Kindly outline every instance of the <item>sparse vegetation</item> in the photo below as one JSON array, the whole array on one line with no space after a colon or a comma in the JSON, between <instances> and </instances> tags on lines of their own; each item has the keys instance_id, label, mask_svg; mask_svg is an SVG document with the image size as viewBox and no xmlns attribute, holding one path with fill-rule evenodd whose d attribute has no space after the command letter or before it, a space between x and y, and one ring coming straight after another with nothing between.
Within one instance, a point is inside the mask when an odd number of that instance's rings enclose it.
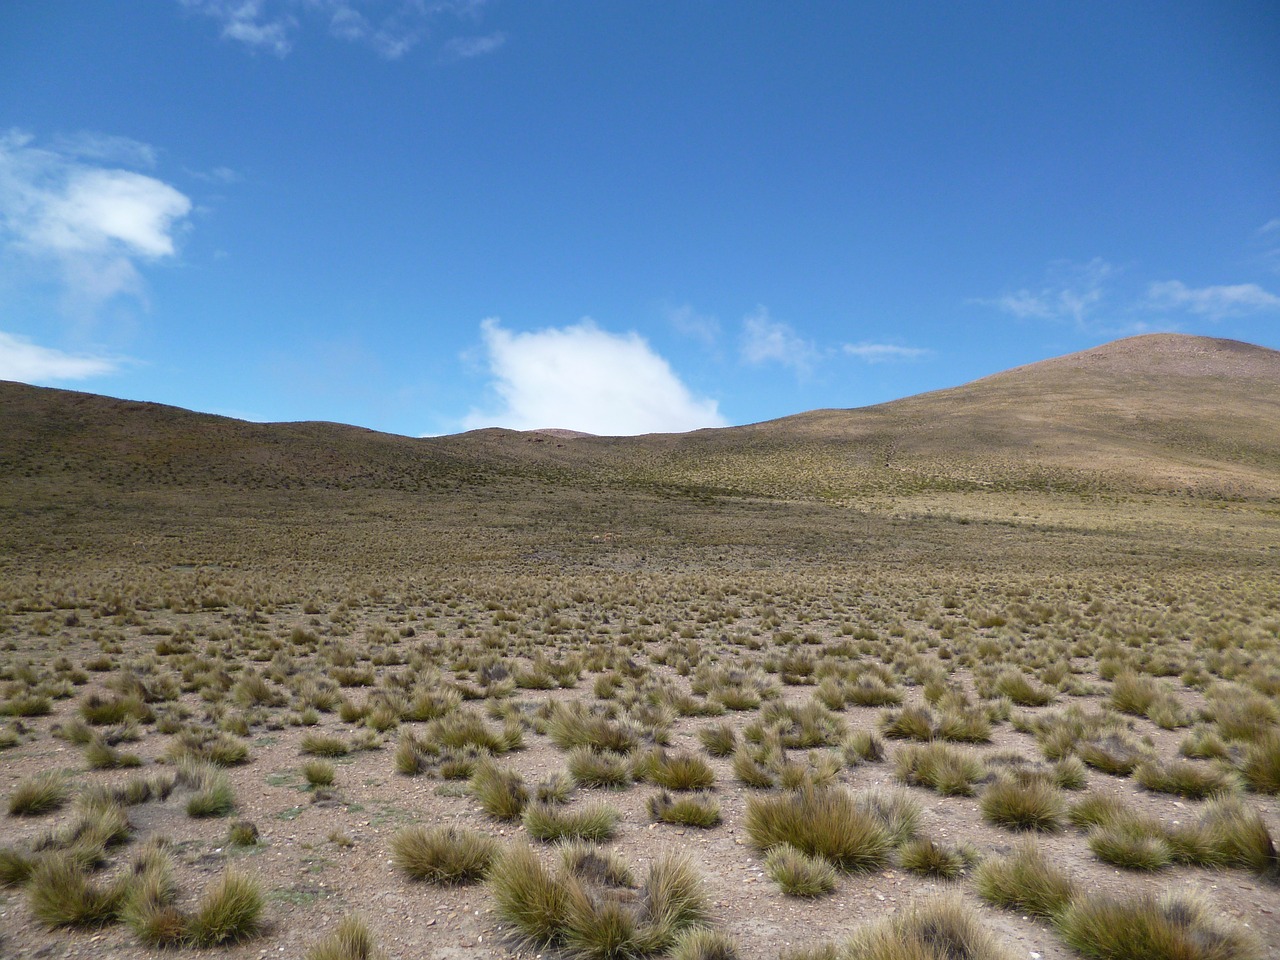
<instances>
[{"instance_id":1,"label":"sparse vegetation","mask_svg":"<svg viewBox=\"0 0 1280 960\"><path fill-rule=\"evenodd\" d=\"M1244 924L1280 940L1268 903L1280 874L1268 813L1280 788L1280 613L1274 589L1280 466L1253 413L1246 432L1169 427L1146 407L1140 444L1067 468L1030 419L1031 444L996 450L953 417L947 431L920 431L921 418L846 411L695 438L568 440L512 433L423 441L305 427L182 425L85 397L68 421L51 394L26 397L45 413L13 419L0 446L0 781L12 828L0 853L0 883L10 901L3 943L52 954L84 951L99 924L144 947L175 949L237 940L264 929L322 960L377 954L367 927L337 921L344 903L364 910L420 872L434 908L457 924L404 927L400 953L428 952L459 937L517 936L568 957L734 959L739 947L709 922L710 905L687 869L644 870L680 850L716 879L716 911L737 931L749 903L763 905L742 952L851 959L919 949L985 950L954 915L910 927L915 895L943 885L982 897L967 913L1021 931L1068 941L1087 957L1126 956L1112 932L1223 960L1250 956ZM844 908L846 890L885 892L901 925L823 947L814 931ZM1173 482L1145 465L1163 443L1184 451ZM1169 882L1205 890L1206 907L1161 905ZM204 906L195 874L231 861L245 871L210 886ZM299 940L293 928L319 898L332 919ZM1137 436L1102 412L1087 436ZM745 898L725 897L724 884L767 878ZM778 910L782 896L819 897L834 888L838 896ZM998 433L1006 406L978 403ZM894 869L871 885L841 874Z\"/></svg>"}]
</instances>

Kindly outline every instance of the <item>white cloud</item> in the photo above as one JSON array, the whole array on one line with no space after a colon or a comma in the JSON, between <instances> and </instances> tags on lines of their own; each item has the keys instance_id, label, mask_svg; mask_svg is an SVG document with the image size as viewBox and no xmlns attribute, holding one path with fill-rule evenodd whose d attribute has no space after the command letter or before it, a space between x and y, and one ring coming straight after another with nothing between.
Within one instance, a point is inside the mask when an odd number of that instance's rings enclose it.
<instances>
[{"instance_id":1,"label":"white cloud","mask_svg":"<svg viewBox=\"0 0 1280 960\"><path fill-rule=\"evenodd\" d=\"M676 432L727 425L714 400L696 397L643 338L634 332L618 335L600 329L589 318L570 326L525 333L511 333L492 317L481 324L493 389L501 402L497 412L473 410L464 420L464 429L499 426L520 430L559 428L613 436L660 432Z\"/></svg>"},{"instance_id":2,"label":"white cloud","mask_svg":"<svg viewBox=\"0 0 1280 960\"><path fill-rule=\"evenodd\" d=\"M307 20L322 22L329 34L339 40L363 44L385 59L394 60L403 56L430 35L433 19L443 14L451 14L460 19L474 20L484 0L301 0L178 0L183 6L213 19L220 24L222 37L240 42L250 48L285 58L293 47L295 35ZM462 38L445 45L452 57L476 56L496 50L506 38L500 32L486 36Z\"/></svg>"},{"instance_id":3,"label":"white cloud","mask_svg":"<svg viewBox=\"0 0 1280 960\"><path fill-rule=\"evenodd\" d=\"M742 357L748 364L759 365L768 362L776 362L792 368L799 374L807 373L818 357L818 352L812 343L801 338L788 324L772 320L766 307L761 306L743 320Z\"/></svg>"},{"instance_id":4,"label":"white cloud","mask_svg":"<svg viewBox=\"0 0 1280 960\"><path fill-rule=\"evenodd\" d=\"M0 136L0 244L40 265L52 263L58 268L66 293L73 303L92 309L121 293L139 295L143 288L136 264L174 256L176 251L175 234L192 208L190 199L159 179L127 170L92 165L64 152L34 147L32 136L13 130Z\"/></svg>"},{"instance_id":5,"label":"white cloud","mask_svg":"<svg viewBox=\"0 0 1280 960\"><path fill-rule=\"evenodd\" d=\"M844 344L842 349L845 354L856 357L869 363L876 363L917 360L930 355L932 351L922 348L915 348L889 344L861 342L857 344Z\"/></svg>"},{"instance_id":6,"label":"white cloud","mask_svg":"<svg viewBox=\"0 0 1280 960\"><path fill-rule=\"evenodd\" d=\"M1190 288L1180 281L1152 282L1148 289L1148 306L1154 309L1182 310L1213 320L1250 313L1280 310L1280 297L1253 283Z\"/></svg>"},{"instance_id":7,"label":"white cloud","mask_svg":"<svg viewBox=\"0 0 1280 960\"><path fill-rule=\"evenodd\" d=\"M1260 234L1265 234L1273 232L1280 231L1280 218L1273 218L1263 225L1257 232Z\"/></svg>"},{"instance_id":8,"label":"white cloud","mask_svg":"<svg viewBox=\"0 0 1280 960\"><path fill-rule=\"evenodd\" d=\"M270 16L264 12L265 0L180 0L182 6L217 20L221 27L221 35L225 38L237 41L252 49L260 49L279 57L285 57L293 47L290 34L297 24L296 18L288 15Z\"/></svg>"},{"instance_id":9,"label":"white cloud","mask_svg":"<svg viewBox=\"0 0 1280 960\"><path fill-rule=\"evenodd\" d=\"M24 337L0 332L0 379L34 383L81 380L116 372L123 363L117 358L71 354L38 345Z\"/></svg>"},{"instance_id":10,"label":"white cloud","mask_svg":"<svg viewBox=\"0 0 1280 960\"><path fill-rule=\"evenodd\" d=\"M1092 316L1105 297L1105 282L1115 271L1111 265L1098 257L1083 264L1061 261L1051 264L1045 285L1035 290L1024 288L994 298L975 301L991 306L1020 319L1039 319L1069 322L1084 330L1092 326Z\"/></svg>"}]
</instances>

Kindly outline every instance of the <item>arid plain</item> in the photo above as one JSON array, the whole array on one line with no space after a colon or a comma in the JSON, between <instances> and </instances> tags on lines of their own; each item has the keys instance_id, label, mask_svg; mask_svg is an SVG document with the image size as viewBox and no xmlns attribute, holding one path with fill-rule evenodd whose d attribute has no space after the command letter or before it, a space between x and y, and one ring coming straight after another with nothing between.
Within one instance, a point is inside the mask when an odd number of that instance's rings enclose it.
<instances>
[{"instance_id":1,"label":"arid plain","mask_svg":"<svg viewBox=\"0 0 1280 960\"><path fill-rule=\"evenodd\" d=\"M1228 341L1160 334L1140 337L877 408L819 411L748 427L631 439L491 431L423 441L330 424L255 424L82 394L0 383L0 957L283 957L852 958L1240 958L1280 956L1280 565L1280 352Z\"/></svg>"}]
</instances>

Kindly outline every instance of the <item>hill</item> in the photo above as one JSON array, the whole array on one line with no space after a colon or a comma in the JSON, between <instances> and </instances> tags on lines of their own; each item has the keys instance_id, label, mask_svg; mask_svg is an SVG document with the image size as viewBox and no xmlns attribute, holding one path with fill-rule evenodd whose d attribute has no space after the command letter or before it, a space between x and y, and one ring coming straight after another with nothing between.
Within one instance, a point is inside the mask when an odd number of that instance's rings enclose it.
<instances>
[{"instance_id":1,"label":"hill","mask_svg":"<svg viewBox=\"0 0 1280 960\"><path fill-rule=\"evenodd\" d=\"M519 479L691 490L703 493L824 500L966 489L1178 492L1254 498L1280 497L1280 352L1234 341L1160 333L1126 339L1086 351L1009 370L960 386L861 409L813 411L758 424L682 434L613 438L550 430L523 433L494 429L441 438L414 439L331 423L254 424L163 406L6 382L0 385L0 479L9 485L48 482L130 488L221 486L242 489L372 489L443 492Z\"/></svg>"}]
</instances>

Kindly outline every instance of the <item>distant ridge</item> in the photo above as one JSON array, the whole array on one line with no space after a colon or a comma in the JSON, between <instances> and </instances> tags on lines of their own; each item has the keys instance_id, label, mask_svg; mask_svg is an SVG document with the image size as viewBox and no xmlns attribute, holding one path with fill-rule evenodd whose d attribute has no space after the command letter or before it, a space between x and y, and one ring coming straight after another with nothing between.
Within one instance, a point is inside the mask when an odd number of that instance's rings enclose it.
<instances>
[{"instance_id":1,"label":"distant ridge","mask_svg":"<svg viewBox=\"0 0 1280 960\"><path fill-rule=\"evenodd\" d=\"M993 489L1100 492L1144 491L1223 497L1280 498L1280 351L1236 341L1177 334L1153 334L1119 340L1088 350L1011 369L963 385L865 408L812 411L757 424L676 434L612 438L554 429L521 432L495 429L421 440L325 422L255 424L158 405L0 381L0 481L12 488L45 481L133 488L227 485L248 489L387 489L442 492L532 478L541 482L622 484L720 495L823 499Z\"/></svg>"}]
</instances>

